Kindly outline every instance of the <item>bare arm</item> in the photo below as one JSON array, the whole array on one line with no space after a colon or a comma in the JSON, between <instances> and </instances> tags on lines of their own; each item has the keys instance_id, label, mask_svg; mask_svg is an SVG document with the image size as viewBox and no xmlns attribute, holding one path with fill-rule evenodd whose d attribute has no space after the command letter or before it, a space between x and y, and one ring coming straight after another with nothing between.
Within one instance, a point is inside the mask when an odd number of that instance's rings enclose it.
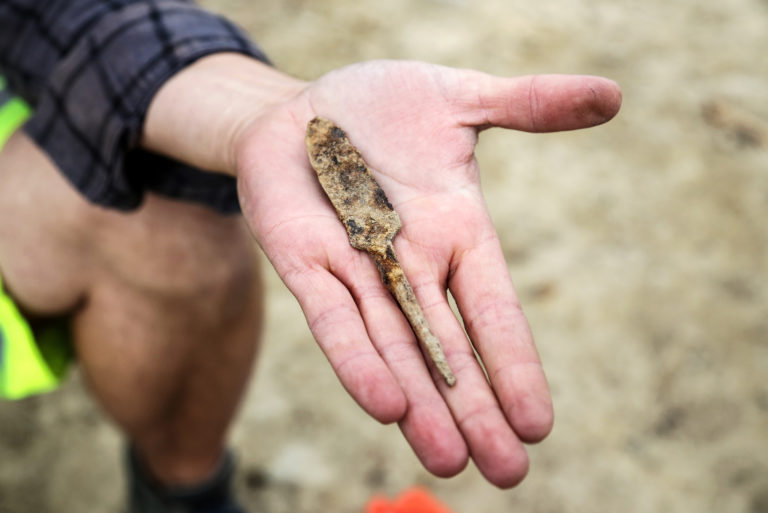
<instances>
[{"instance_id":1,"label":"bare arm","mask_svg":"<svg viewBox=\"0 0 768 513\"><path fill-rule=\"evenodd\" d=\"M141 143L145 148L177 159L206 170L236 175L236 142L244 130L257 118L275 105L296 97L308 84L293 78L257 60L238 54L222 53L203 58L169 80L160 90L151 103L144 126Z\"/></svg>"}]
</instances>

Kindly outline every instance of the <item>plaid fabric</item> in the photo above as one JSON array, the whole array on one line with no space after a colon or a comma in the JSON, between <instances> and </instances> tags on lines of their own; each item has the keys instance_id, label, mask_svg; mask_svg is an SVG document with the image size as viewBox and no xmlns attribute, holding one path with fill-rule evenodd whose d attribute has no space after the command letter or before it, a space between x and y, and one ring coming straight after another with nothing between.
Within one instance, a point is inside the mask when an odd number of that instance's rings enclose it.
<instances>
[{"instance_id":1,"label":"plaid fabric","mask_svg":"<svg viewBox=\"0 0 768 513\"><path fill-rule=\"evenodd\" d=\"M226 213L239 211L234 178L205 172L136 148L143 122L151 99L163 83L175 73L205 55L225 51L239 52L267 62L266 58L244 33L226 20L185 0L1 0L0 5L0 74L4 74L11 89L32 104L35 113L23 128L45 151L77 189L91 201L106 206L122 209L136 209L147 190L186 200L201 202Z\"/></svg>"}]
</instances>

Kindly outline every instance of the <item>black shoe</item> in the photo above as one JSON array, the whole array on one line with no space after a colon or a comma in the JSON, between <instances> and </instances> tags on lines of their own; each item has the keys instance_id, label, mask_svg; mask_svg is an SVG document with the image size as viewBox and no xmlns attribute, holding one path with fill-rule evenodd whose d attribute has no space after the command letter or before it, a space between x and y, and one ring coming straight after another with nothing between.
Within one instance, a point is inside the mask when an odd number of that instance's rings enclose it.
<instances>
[{"instance_id":1,"label":"black shoe","mask_svg":"<svg viewBox=\"0 0 768 513\"><path fill-rule=\"evenodd\" d=\"M129 513L247 513L234 499L231 489L231 483L234 472L234 459L229 451L225 454L216 472L204 482L193 486L166 488L149 475L142 465L133 449L129 448L126 455Z\"/></svg>"}]
</instances>

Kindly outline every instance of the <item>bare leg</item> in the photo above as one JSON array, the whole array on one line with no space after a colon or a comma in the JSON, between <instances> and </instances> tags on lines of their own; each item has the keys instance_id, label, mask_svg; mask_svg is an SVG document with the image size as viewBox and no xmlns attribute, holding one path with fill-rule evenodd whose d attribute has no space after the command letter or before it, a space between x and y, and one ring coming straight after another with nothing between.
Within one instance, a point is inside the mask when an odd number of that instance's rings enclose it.
<instances>
[{"instance_id":1,"label":"bare leg","mask_svg":"<svg viewBox=\"0 0 768 513\"><path fill-rule=\"evenodd\" d=\"M257 346L261 315L261 289L253 241L239 216L223 217L205 208L151 196L137 212L126 214L91 206L76 193L28 138L16 133L0 155L0 219L14 221L0 223L0 266L6 283L23 308L38 316L70 314L80 366L95 396L129 438L154 476L166 484L180 485L198 482L214 469L220 457L227 431L245 386Z\"/></svg>"}]
</instances>

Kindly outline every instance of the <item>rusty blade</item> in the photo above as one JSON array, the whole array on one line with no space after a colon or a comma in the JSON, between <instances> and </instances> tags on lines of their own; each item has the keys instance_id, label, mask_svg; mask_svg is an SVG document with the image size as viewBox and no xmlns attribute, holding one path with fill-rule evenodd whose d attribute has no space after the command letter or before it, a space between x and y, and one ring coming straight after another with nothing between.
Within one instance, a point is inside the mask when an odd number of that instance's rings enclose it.
<instances>
[{"instance_id":1,"label":"rusty blade","mask_svg":"<svg viewBox=\"0 0 768 513\"><path fill-rule=\"evenodd\" d=\"M378 253L385 252L388 242L392 240L401 227L401 221L383 191L375 180L358 150L350 143L344 131L330 121L322 118L314 118L308 125L306 141L310 161L317 174L322 187L329 198L340 219L346 227L352 246L363 251Z\"/></svg>"},{"instance_id":2,"label":"rusty blade","mask_svg":"<svg viewBox=\"0 0 768 513\"><path fill-rule=\"evenodd\" d=\"M317 117L310 121L307 128L306 144L310 162L318 176L321 185L346 229L352 246L369 253L374 259L380 271L384 283L396 299L417 337L421 341L438 370L449 386L455 385L455 378L446 360L440 343L431 331L409 283L398 261L392 241L401 227L401 221L383 191L374 178L358 150L349 141L345 132L329 120Z\"/></svg>"}]
</instances>

